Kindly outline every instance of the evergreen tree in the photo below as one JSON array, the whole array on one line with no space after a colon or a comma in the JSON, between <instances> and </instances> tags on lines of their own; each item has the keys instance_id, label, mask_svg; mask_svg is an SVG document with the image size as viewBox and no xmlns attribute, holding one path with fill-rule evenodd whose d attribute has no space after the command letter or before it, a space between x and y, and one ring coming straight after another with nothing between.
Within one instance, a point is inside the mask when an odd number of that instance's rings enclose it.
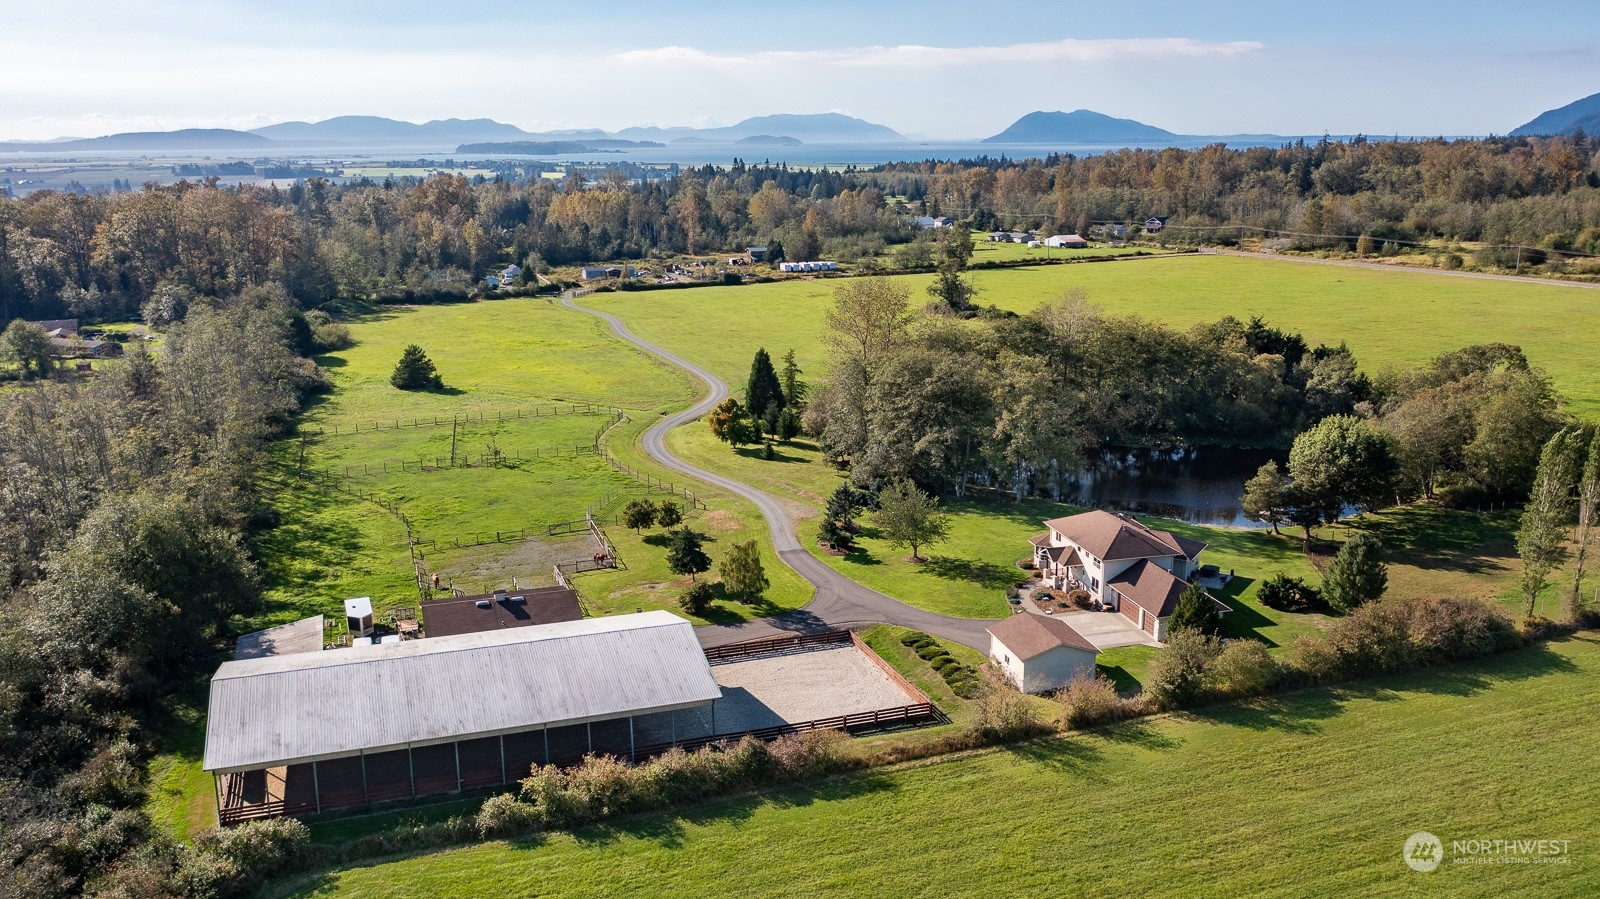
<instances>
[{"instance_id":1,"label":"evergreen tree","mask_svg":"<svg viewBox=\"0 0 1600 899\"><path fill-rule=\"evenodd\" d=\"M819 525L818 542L832 549L851 546L852 534L835 518L825 515Z\"/></svg>"},{"instance_id":2,"label":"evergreen tree","mask_svg":"<svg viewBox=\"0 0 1600 899\"><path fill-rule=\"evenodd\" d=\"M769 355L764 348L759 348L754 356L747 382L745 405L752 418L766 419L769 408L773 408L772 418L775 423L777 409L782 409L784 396L781 385Z\"/></svg>"},{"instance_id":3,"label":"evergreen tree","mask_svg":"<svg viewBox=\"0 0 1600 899\"><path fill-rule=\"evenodd\" d=\"M764 570L756 540L733 544L727 556L719 565L719 572L726 591L743 599L763 593L769 586Z\"/></svg>"},{"instance_id":4,"label":"evergreen tree","mask_svg":"<svg viewBox=\"0 0 1600 899\"><path fill-rule=\"evenodd\" d=\"M398 389L407 390L437 390L443 388L442 380L431 361L421 347L415 344L409 344L404 350L391 377L391 384Z\"/></svg>"},{"instance_id":5,"label":"evergreen tree","mask_svg":"<svg viewBox=\"0 0 1600 899\"><path fill-rule=\"evenodd\" d=\"M1220 634L1221 628L1221 619L1215 604L1207 592L1199 584L1190 584L1180 597L1168 625L1169 635L1184 630L1191 630L1210 635Z\"/></svg>"},{"instance_id":6,"label":"evergreen tree","mask_svg":"<svg viewBox=\"0 0 1600 899\"><path fill-rule=\"evenodd\" d=\"M825 509L826 516L848 527L866 506L866 495L846 482L839 485L829 497Z\"/></svg>"},{"instance_id":7,"label":"evergreen tree","mask_svg":"<svg viewBox=\"0 0 1600 899\"><path fill-rule=\"evenodd\" d=\"M780 380L784 407L795 410L797 414L804 409L806 395L809 391L809 386L799 378L803 371L797 364L795 350L791 348L784 354Z\"/></svg>"},{"instance_id":8,"label":"evergreen tree","mask_svg":"<svg viewBox=\"0 0 1600 899\"><path fill-rule=\"evenodd\" d=\"M779 415L776 424L775 434L781 441L787 444L801 433L802 428L800 419L793 408L785 407Z\"/></svg>"},{"instance_id":9,"label":"evergreen tree","mask_svg":"<svg viewBox=\"0 0 1600 899\"><path fill-rule=\"evenodd\" d=\"M687 527L682 527L671 532L670 541L666 558L670 570L679 575L687 574L693 579L699 573L709 570L711 560L702 547L703 537Z\"/></svg>"},{"instance_id":10,"label":"evergreen tree","mask_svg":"<svg viewBox=\"0 0 1600 899\"><path fill-rule=\"evenodd\" d=\"M1382 558L1382 542L1377 536L1359 532L1343 545L1329 565L1323 581L1321 595L1328 604L1341 611L1350 612L1362 605L1380 598L1387 588L1387 565Z\"/></svg>"}]
</instances>

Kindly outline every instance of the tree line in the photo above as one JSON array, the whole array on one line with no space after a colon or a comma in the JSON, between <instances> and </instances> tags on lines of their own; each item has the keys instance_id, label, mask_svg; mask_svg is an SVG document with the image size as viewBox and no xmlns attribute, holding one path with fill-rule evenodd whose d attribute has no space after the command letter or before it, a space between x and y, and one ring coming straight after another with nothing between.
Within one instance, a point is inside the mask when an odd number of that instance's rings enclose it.
<instances>
[{"instance_id":1,"label":"tree line","mask_svg":"<svg viewBox=\"0 0 1600 899\"><path fill-rule=\"evenodd\" d=\"M253 543L274 521L259 491L269 441L285 432L304 398L326 387L322 372L296 350L296 308L280 288L261 288L221 300L197 300L168 332L159 357L135 342L123 364L89 379L41 380L0 394L0 698L0 753L9 762L0 775L0 894L51 897L106 890L126 895L234 895L253 884L204 846L240 846L225 838L181 848L158 831L142 810L147 786L143 766L168 696L210 673L240 617L259 611L262 586Z\"/></svg>"},{"instance_id":2,"label":"tree line","mask_svg":"<svg viewBox=\"0 0 1600 899\"><path fill-rule=\"evenodd\" d=\"M338 184L316 176L289 188L222 185L214 178L111 194L41 192L0 201L0 320L73 316L89 320L130 319L167 288L215 297L275 283L307 309L334 298L404 300L462 296L510 262L524 266L530 276L546 267L664 254L706 254L767 245L774 260L829 258L870 267L932 267L936 256L909 216L946 213L971 226L1084 231L1098 222L1138 223L1160 215L1180 240L1231 242L1243 235L1270 234L1284 247L1395 251L1411 240L1486 241L1479 265L1568 267L1559 252L1600 253L1600 138L1576 137L1401 141L1325 140L1276 148L1127 150L1099 155L904 163L841 171L736 164L680 169L667 179L630 179L619 167L594 178L575 168L560 182L509 171L490 180L450 174ZM1534 248L1508 257L1507 243Z\"/></svg>"}]
</instances>

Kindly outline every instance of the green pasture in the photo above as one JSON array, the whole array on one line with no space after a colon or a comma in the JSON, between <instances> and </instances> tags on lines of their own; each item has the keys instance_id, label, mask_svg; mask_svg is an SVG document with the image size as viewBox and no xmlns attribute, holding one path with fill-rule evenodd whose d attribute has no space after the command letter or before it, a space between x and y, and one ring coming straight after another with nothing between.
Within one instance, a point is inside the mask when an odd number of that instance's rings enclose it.
<instances>
[{"instance_id":1,"label":"green pasture","mask_svg":"<svg viewBox=\"0 0 1600 899\"><path fill-rule=\"evenodd\" d=\"M1600 317L1600 290L1536 282L1496 280L1399 269L1374 270L1275 259L1187 255L1091 264L1031 267L973 272L980 302L1023 313L1077 288L1109 313L1137 315L1181 328L1231 315L1245 320L1258 315L1277 326L1302 332L1311 343L1347 341L1365 371L1421 363L1438 354L1470 344L1497 341L1520 345L1534 365L1545 369L1577 415L1600 414L1600 370L1590 359L1599 330L1591 323ZM794 347L802 367L815 376L825 368L824 319L837 280L817 280L681 291L597 294L584 302L622 316L634 332L712 370L731 384L743 385L754 349L763 345L776 356ZM922 305L931 275L897 276L911 288L913 304Z\"/></svg>"},{"instance_id":2,"label":"green pasture","mask_svg":"<svg viewBox=\"0 0 1600 899\"><path fill-rule=\"evenodd\" d=\"M602 320L574 313L545 298L512 298L460 304L390 308L348 321L357 344L317 360L328 370L336 389L313 408L306 419L314 427L347 429L356 425L470 414L508 412L537 405L585 403L634 409L652 409L689 401L693 392L687 375L611 337ZM405 345L418 343L431 357L446 386L441 392L406 392L393 389L388 380Z\"/></svg>"},{"instance_id":3,"label":"green pasture","mask_svg":"<svg viewBox=\"0 0 1600 899\"><path fill-rule=\"evenodd\" d=\"M1591 725L1599 711L1600 643L1591 634L1461 666L1239 703L711 802L524 840L494 842L314 875L269 889L270 895L306 897L695 896L786 896L1301 895L1582 896L1600 892L1600 730ZM1453 862L1453 841L1487 837L1569 840L1570 854L1563 863L1473 864ZM1437 871L1417 874L1404 863L1401 847L1412 833L1426 830L1441 838L1447 855Z\"/></svg>"}]
</instances>

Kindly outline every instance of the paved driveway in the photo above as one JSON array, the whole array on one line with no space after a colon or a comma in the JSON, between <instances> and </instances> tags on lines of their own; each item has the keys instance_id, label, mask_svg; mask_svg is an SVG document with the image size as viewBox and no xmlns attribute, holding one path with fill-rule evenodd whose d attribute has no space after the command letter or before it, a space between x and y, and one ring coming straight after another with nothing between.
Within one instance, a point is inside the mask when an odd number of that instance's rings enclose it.
<instances>
[{"instance_id":1,"label":"paved driveway","mask_svg":"<svg viewBox=\"0 0 1600 899\"><path fill-rule=\"evenodd\" d=\"M1145 645L1156 647L1162 646L1122 614L1114 612L1071 611L1057 613L1053 616L1064 621L1102 651L1118 647L1133 645ZM1033 609L1032 614L1044 614Z\"/></svg>"}]
</instances>

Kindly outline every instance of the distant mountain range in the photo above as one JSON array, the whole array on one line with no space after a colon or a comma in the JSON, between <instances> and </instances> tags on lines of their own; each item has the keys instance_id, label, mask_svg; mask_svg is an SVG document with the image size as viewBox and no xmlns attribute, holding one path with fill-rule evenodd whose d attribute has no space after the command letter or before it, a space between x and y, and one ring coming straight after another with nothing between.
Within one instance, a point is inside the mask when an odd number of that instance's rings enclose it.
<instances>
[{"instance_id":1,"label":"distant mountain range","mask_svg":"<svg viewBox=\"0 0 1600 899\"><path fill-rule=\"evenodd\" d=\"M86 139L38 142L0 142L0 150L21 151L131 150L135 151L240 150L393 146L455 148L471 144L473 150L458 149L454 152L530 152L503 148L480 150L479 146L498 144L550 144L539 152L556 153L581 152L585 149L659 146L671 142L766 146L797 146L803 143L850 143L905 142L909 139L885 126L835 113L804 115L786 114L752 117L732 126L713 128L661 127L632 127L613 134L596 128L533 132L489 119L443 119L419 124L372 116L341 116L317 122L284 122L244 131L224 129L186 129L168 132L131 132Z\"/></svg>"},{"instance_id":2,"label":"distant mountain range","mask_svg":"<svg viewBox=\"0 0 1600 899\"><path fill-rule=\"evenodd\" d=\"M1580 129L1590 135L1600 134L1600 93L1596 93L1559 108L1546 111L1527 123L1512 130L1510 136L1530 136L1569 135Z\"/></svg>"}]
</instances>

